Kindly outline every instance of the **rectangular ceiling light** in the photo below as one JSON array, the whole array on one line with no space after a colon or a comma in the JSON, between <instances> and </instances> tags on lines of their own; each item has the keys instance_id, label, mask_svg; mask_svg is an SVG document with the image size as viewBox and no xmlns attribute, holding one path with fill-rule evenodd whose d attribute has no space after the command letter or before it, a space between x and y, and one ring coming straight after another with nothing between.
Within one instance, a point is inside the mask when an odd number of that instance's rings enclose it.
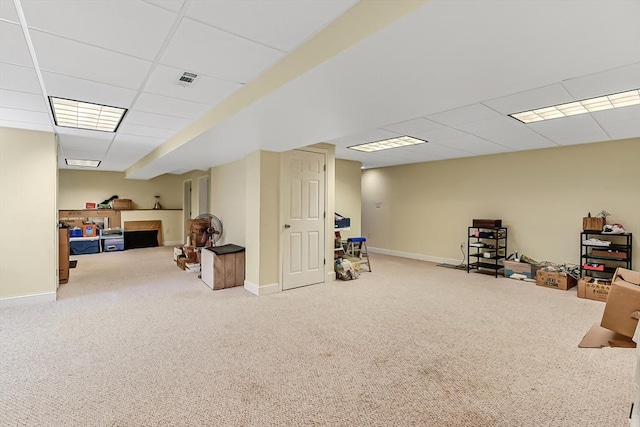
<instances>
[{"instance_id":1,"label":"rectangular ceiling light","mask_svg":"<svg viewBox=\"0 0 640 427\"><path fill-rule=\"evenodd\" d=\"M403 136L401 137L393 138L380 141L373 142L356 145L347 148L363 152L372 152L395 148L406 146L422 144L428 142L423 140L422 140L408 136Z\"/></svg>"},{"instance_id":2,"label":"rectangular ceiling light","mask_svg":"<svg viewBox=\"0 0 640 427\"><path fill-rule=\"evenodd\" d=\"M93 160L71 159L65 159L66 164L69 166L91 167L97 168L100 165L101 161L97 160Z\"/></svg>"},{"instance_id":3,"label":"rectangular ceiling light","mask_svg":"<svg viewBox=\"0 0 640 427\"><path fill-rule=\"evenodd\" d=\"M513 114L508 115L526 124L546 120L574 115L594 112L603 110L640 104L640 89L630 91L577 101Z\"/></svg>"},{"instance_id":4,"label":"rectangular ceiling light","mask_svg":"<svg viewBox=\"0 0 640 427\"><path fill-rule=\"evenodd\" d=\"M49 96L50 101L56 126L108 132L115 132L120 124L127 109L85 102L53 97Z\"/></svg>"}]
</instances>

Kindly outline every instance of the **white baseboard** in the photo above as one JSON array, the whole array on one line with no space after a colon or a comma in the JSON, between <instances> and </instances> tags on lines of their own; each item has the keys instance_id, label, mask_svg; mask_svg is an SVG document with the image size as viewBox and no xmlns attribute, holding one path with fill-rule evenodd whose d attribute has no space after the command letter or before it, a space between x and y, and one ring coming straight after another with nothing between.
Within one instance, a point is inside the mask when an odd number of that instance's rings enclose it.
<instances>
[{"instance_id":1,"label":"white baseboard","mask_svg":"<svg viewBox=\"0 0 640 427\"><path fill-rule=\"evenodd\" d=\"M460 259L452 259L421 254L417 254L413 253L398 251L387 249L382 248L368 247L369 252L374 253L418 260L432 262L440 264L443 263L456 265L460 263Z\"/></svg>"},{"instance_id":2,"label":"white baseboard","mask_svg":"<svg viewBox=\"0 0 640 427\"><path fill-rule=\"evenodd\" d=\"M244 282L244 289L258 296L262 296L276 293L280 292L280 287L279 283L275 283L266 285L259 286L246 280Z\"/></svg>"},{"instance_id":3,"label":"white baseboard","mask_svg":"<svg viewBox=\"0 0 640 427\"><path fill-rule=\"evenodd\" d=\"M165 241L163 244L163 246L172 246L183 245L183 242L181 241Z\"/></svg>"},{"instance_id":4,"label":"white baseboard","mask_svg":"<svg viewBox=\"0 0 640 427\"><path fill-rule=\"evenodd\" d=\"M56 292L48 292L39 294L19 296L12 297L0 298L0 308L6 308L11 307L31 305L52 302L56 302Z\"/></svg>"}]
</instances>

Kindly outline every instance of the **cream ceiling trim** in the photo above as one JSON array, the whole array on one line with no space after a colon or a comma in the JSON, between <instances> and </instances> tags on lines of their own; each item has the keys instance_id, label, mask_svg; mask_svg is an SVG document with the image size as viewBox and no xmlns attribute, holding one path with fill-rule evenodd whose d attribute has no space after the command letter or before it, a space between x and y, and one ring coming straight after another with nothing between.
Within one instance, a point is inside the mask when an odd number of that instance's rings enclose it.
<instances>
[{"instance_id":1,"label":"cream ceiling trim","mask_svg":"<svg viewBox=\"0 0 640 427\"><path fill-rule=\"evenodd\" d=\"M237 91L197 120L182 130L126 170L126 176L129 177L169 153L265 96L282 86L399 19L426 4L428 0L410 0L398 1L362 0L309 40L264 73Z\"/></svg>"}]
</instances>

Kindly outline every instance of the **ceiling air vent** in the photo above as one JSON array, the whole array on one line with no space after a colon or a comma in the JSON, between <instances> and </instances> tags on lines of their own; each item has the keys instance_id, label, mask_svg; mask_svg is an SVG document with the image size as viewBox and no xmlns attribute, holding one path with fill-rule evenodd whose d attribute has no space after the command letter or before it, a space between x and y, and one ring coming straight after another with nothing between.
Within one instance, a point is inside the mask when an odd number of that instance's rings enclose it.
<instances>
[{"instance_id":1,"label":"ceiling air vent","mask_svg":"<svg viewBox=\"0 0 640 427\"><path fill-rule=\"evenodd\" d=\"M193 85L196 78L197 78L197 74L188 72L184 72L179 77L176 83L180 86L184 87L188 87Z\"/></svg>"}]
</instances>

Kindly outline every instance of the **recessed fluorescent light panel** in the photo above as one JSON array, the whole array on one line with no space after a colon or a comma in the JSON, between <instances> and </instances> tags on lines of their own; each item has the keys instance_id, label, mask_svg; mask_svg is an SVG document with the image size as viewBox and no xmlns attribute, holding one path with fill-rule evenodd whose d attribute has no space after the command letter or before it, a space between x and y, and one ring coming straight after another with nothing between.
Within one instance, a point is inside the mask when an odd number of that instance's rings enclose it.
<instances>
[{"instance_id":1,"label":"recessed fluorescent light panel","mask_svg":"<svg viewBox=\"0 0 640 427\"><path fill-rule=\"evenodd\" d=\"M127 109L85 102L53 97L49 97L56 126L108 132L115 132L120 124Z\"/></svg>"},{"instance_id":2,"label":"recessed fluorescent light panel","mask_svg":"<svg viewBox=\"0 0 640 427\"><path fill-rule=\"evenodd\" d=\"M508 115L526 124L540 121L569 116L634 105L640 104L640 89L630 91L572 102Z\"/></svg>"},{"instance_id":3,"label":"recessed fluorescent light panel","mask_svg":"<svg viewBox=\"0 0 640 427\"><path fill-rule=\"evenodd\" d=\"M101 161L96 160L92 160L70 159L65 159L66 164L69 166L91 167L97 168L100 165Z\"/></svg>"},{"instance_id":4,"label":"recessed fluorescent light panel","mask_svg":"<svg viewBox=\"0 0 640 427\"><path fill-rule=\"evenodd\" d=\"M404 136L400 137L394 138L374 142L366 143L348 147L348 148L359 151L364 152L372 152L395 148L406 146L416 145L426 143L427 141L422 140L408 136Z\"/></svg>"}]
</instances>

